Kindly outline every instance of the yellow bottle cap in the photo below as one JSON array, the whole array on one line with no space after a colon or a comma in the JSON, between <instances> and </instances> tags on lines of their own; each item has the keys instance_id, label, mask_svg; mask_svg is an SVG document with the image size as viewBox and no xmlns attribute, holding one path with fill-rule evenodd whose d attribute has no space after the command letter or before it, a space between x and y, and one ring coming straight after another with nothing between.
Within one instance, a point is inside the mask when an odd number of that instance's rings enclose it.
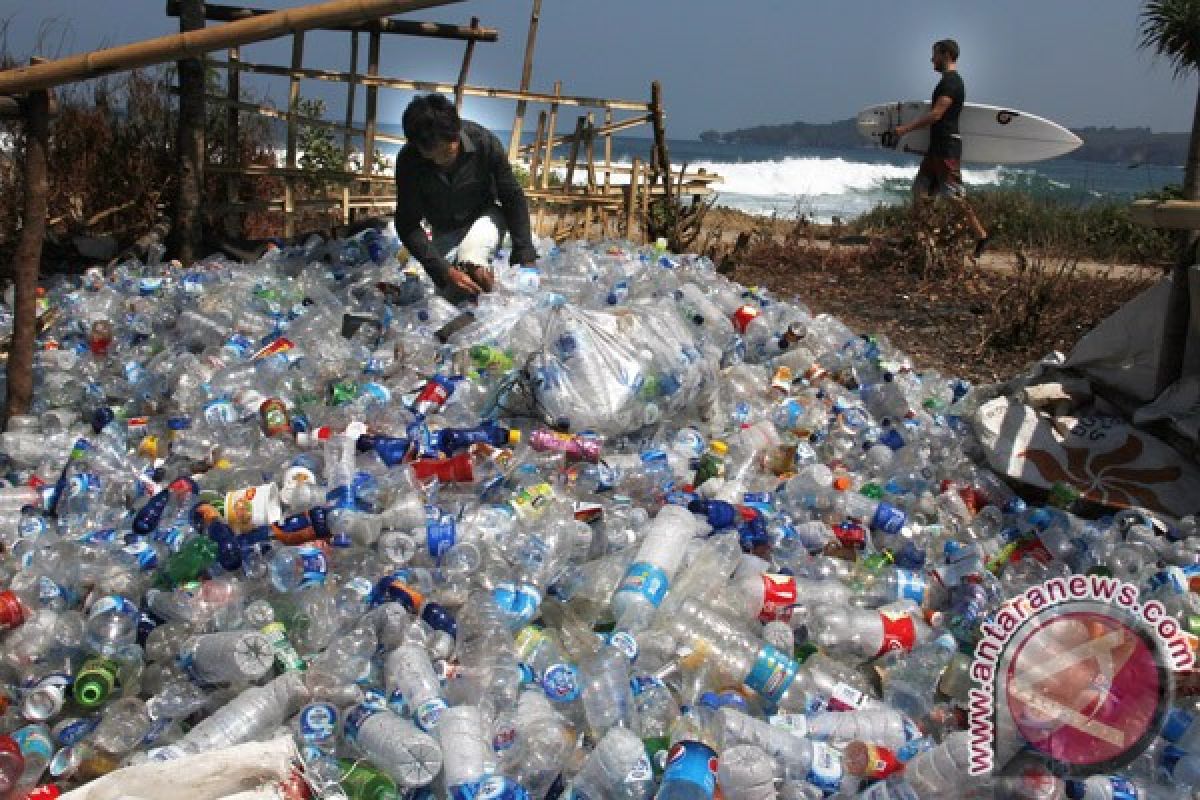
<instances>
[{"instance_id":1,"label":"yellow bottle cap","mask_svg":"<svg viewBox=\"0 0 1200 800\"><path fill-rule=\"evenodd\" d=\"M718 440L711 442L710 447L717 455L722 456L726 455L728 451L728 446L725 442Z\"/></svg>"},{"instance_id":2,"label":"yellow bottle cap","mask_svg":"<svg viewBox=\"0 0 1200 800\"><path fill-rule=\"evenodd\" d=\"M521 443L521 432L517 429L510 429L508 433L508 439L507 444L514 445Z\"/></svg>"}]
</instances>

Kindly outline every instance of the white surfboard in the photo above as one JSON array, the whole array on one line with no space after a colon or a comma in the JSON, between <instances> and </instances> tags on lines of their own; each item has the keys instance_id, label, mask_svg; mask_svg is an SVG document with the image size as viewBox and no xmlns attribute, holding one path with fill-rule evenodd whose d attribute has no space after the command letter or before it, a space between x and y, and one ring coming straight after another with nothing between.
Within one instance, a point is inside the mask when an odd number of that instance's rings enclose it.
<instances>
[{"instance_id":1,"label":"white surfboard","mask_svg":"<svg viewBox=\"0 0 1200 800\"><path fill-rule=\"evenodd\" d=\"M1035 162L1067 154L1079 147L1083 142L1078 136L1055 122L1018 110L987 105L969 103L964 105L959 120L960 134L963 140L962 161L975 163L1012 164ZM857 128L862 135L882 147L881 136L899 125L913 121L929 111L930 102L908 101L871 106L857 114ZM900 139L895 150L923 155L928 147L929 129L925 128L909 133Z\"/></svg>"}]
</instances>

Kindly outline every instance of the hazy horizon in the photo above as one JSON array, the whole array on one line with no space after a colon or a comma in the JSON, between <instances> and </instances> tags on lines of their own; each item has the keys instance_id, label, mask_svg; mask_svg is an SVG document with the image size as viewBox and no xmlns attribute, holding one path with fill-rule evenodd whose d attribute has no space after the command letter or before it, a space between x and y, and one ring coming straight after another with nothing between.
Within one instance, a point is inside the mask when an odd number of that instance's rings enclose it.
<instances>
[{"instance_id":1,"label":"hazy horizon","mask_svg":"<svg viewBox=\"0 0 1200 800\"><path fill-rule=\"evenodd\" d=\"M544 0L531 89L548 92L559 78L567 94L646 100L652 78L662 81L670 138L693 139L706 129L722 131L799 121L822 123L846 119L867 106L896 99L926 99L937 77L929 65L929 43L946 35L958 39L963 51L959 67L967 83L968 101L1009 106L1044 116L1070 127L1148 127L1157 133L1190 131L1197 86L1196 75L1174 81L1169 65L1136 48L1139 4L1123 0L1047 3L1036 0L1010 0L1002 4L967 4L928 0L919 9L880 0L848 0L835 4L798 4L775 0L750 0L733 11L715 0L656 0L652 3L612 0L602 6L570 0ZM178 31L176 20L166 17L162 0L42 0L37 5L0 0L0 20L7 20L7 47L12 56L65 55ZM472 84L516 88L532 2L472 0L406 15L413 19L466 24L472 15L500 31L500 42L477 44L469 80ZM456 80L463 44L388 35L381 56L382 74L448 82ZM349 60L349 35L323 32L309 35L305 66L346 71ZM513 102L468 97L463 114L497 130L512 127ZM243 48L245 60L286 65L291 50L287 38ZM302 94L325 99L336 118L343 107L344 88L326 81L303 81ZM287 80L245 76L243 84L279 105L286 105ZM412 93L380 91L380 121L396 122ZM560 128L571 128L579 111L568 107L560 115ZM263 0L248 5L275 9L303 3ZM365 37L360 46L360 70L365 62ZM358 117L365 92L358 91Z\"/></svg>"}]
</instances>

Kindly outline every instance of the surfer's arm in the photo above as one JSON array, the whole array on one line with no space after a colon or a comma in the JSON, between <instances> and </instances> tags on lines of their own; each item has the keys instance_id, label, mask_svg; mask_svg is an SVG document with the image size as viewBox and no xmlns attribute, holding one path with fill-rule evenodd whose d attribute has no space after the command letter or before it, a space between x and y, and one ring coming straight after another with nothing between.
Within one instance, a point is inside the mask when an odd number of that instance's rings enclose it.
<instances>
[{"instance_id":1,"label":"surfer's arm","mask_svg":"<svg viewBox=\"0 0 1200 800\"><path fill-rule=\"evenodd\" d=\"M894 132L898 137L903 136L910 132L931 126L941 120L944 115L953 104L952 98L946 95L941 95L937 99L931 110L921 117L906 125L897 126Z\"/></svg>"}]
</instances>

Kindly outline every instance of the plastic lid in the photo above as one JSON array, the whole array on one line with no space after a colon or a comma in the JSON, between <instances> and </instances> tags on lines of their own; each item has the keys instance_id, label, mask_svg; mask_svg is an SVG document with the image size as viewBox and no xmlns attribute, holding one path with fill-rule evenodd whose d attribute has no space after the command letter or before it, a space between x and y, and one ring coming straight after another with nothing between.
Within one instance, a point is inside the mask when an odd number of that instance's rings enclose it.
<instances>
[{"instance_id":1,"label":"plastic lid","mask_svg":"<svg viewBox=\"0 0 1200 800\"><path fill-rule=\"evenodd\" d=\"M507 443L511 445L515 445L521 443L521 431L517 429L510 429L508 432Z\"/></svg>"},{"instance_id":2,"label":"plastic lid","mask_svg":"<svg viewBox=\"0 0 1200 800\"><path fill-rule=\"evenodd\" d=\"M710 443L710 448L718 455L723 456L727 454L728 450L728 446L724 441L717 440Z\"/></svg>"}]
</instances>

